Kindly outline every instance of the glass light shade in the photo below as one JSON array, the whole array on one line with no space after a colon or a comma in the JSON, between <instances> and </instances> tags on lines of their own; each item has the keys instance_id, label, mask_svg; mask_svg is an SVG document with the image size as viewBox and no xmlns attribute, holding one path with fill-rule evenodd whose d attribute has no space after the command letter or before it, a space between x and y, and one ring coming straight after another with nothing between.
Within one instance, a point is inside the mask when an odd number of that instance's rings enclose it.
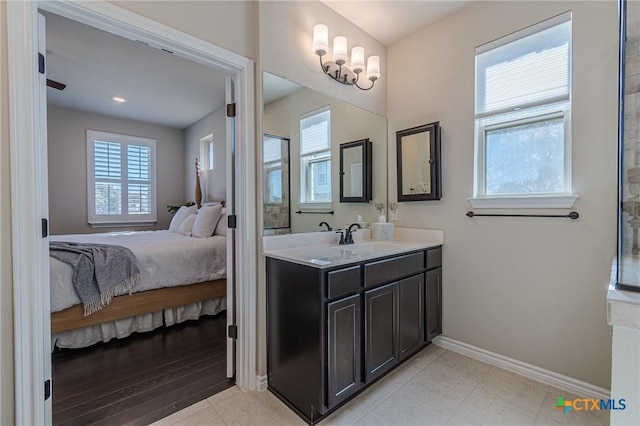
<instances>
[{"instance_id":1,"label":"glass light shade","mask_svg":"<svg viewBox=\"0 0 640 426\"><path fill-rule=\"evenodd\" d=\"M337 36L334 38L333 51L333 59L335 63L339 65L343 65L348 59L347 38L344 36Z\"/></svg>"},{"instance_id":2,"label":"glass light shade","mask_svg":"<svg viewBox=\"0 0 640 426\"><path fill-rule=\"evenodd\" d=\"M351 58L351 69L354 73L358 74L363 71L365 66L364 55L364 47L357 46L352 49Z\"/></svg>"},{"instance_id":3,"label":"glass light shade","mask_svg":"<svg viewBox=\"0 0 640 426\"><path fill-rule=\"evenodd\" d=\"M318 24L314 26L313 33L313 50L317 55L321 56L325 55L328 51L329 47L328 38L328 29L327 25L322 24Z\"/></svg>"},{"instance_id":4,"label":"glass light shade","mask_svg":"<svg viewBox=\"0 0 640 426\"><path fill-rule=\"evenodd\" d=\"M370 56L367 60L367 78L372 81L377 80L380 76L380 56Z\"/></svg>"}]
</instances>

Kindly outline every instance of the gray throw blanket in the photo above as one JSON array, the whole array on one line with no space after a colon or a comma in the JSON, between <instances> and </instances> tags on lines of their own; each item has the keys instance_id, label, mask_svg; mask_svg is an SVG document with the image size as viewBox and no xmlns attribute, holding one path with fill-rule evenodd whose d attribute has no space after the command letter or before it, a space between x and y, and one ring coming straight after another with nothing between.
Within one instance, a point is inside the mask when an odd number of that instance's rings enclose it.
<instances>
[{"instance_id":1,"label":"gray throw blanket","mask_svg":"<svg viewBox=\"0 0 640 426\"><path fill-rule=\"evenodd\" d=\"M101 309L111 302L114 295L119 292L129 291L140 281L141 271L139 263L133 252L129 249L121 246L100 244L87 244L68 242L50 241L50 256L70 265L73 270L73 284L77 294L84 306L84 316L89 315Z\"/></svg>"}]
</instances>

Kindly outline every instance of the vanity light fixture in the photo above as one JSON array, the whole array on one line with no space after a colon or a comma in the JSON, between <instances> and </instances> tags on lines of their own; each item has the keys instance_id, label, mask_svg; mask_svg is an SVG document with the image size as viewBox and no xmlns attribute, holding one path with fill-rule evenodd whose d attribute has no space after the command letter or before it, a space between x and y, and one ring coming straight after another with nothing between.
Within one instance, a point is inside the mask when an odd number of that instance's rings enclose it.
<instances>
[{"instance_id":1,"label":"vanity light fixture","mask_svg":"<svg viewBox=\"0 0 640 426\"><path fill-rule=\"evenodd\" d=\"M364 48L359 46L353 48L351 52L351 62L349 68L345 65L349 59L347 45L347 38L343 36L335 36L333 44L333 60L324 62L322 58L326 55L329 49L328 34L328 29L327 25L321 24L316 24L313 30L313 50L320 58L320 62L323 72L339 83L355 86L362 90L369 90L374 86L375 82L380 76L380 56L371 56L367 57L366 78L371 81L370 87L363 87L359 85L360 75L365 72Z\"/></svg>"}]
</instances>

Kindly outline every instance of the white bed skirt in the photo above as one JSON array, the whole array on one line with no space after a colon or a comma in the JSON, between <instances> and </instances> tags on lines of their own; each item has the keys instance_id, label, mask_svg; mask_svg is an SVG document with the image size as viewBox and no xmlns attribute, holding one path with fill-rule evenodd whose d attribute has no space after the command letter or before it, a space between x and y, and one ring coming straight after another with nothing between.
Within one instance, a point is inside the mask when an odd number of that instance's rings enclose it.
<instances>
[{"instance_id":1,"label":"white bed skirt","mask_svg":"<svg viewBox=\"0 0 640 426\"><path fill-rule=\"evenodd\" d=\"M125 338L135 332L147 332L163 326L163 317L165 325L169 326L189 320L195 320L204 315L215 315L226 309L226 297L218 298L167 309L137 316L113 321L83 328L59 333L52 335L52 351L55 346L62 348L83 348L99 342L107 342L114 338Z\"/></svg>"}]
</instances>

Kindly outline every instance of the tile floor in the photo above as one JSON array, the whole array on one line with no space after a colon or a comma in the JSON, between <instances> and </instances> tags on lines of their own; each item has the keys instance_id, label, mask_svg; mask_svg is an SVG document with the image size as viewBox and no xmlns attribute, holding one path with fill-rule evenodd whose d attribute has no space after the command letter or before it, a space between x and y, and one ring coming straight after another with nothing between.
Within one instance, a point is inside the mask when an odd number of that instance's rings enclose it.
<instances>
[{"instance_id":1,"label":"tile floor","mask_svg":"<svg viewBox=\"0 0 640 426\"><path fill-rule=\"evenodd\" d=\"M559 395L571 400L576 396L552 387L438 347L431 345L322 421L320 426L339 425L516 425L609 425L609 411L578 412L573 410L565 414L554 407ZM155 426L240 425L304 425L305 423L269 392L245 393L233 387L152 424Z\"/></svg>"}]
</instances>

